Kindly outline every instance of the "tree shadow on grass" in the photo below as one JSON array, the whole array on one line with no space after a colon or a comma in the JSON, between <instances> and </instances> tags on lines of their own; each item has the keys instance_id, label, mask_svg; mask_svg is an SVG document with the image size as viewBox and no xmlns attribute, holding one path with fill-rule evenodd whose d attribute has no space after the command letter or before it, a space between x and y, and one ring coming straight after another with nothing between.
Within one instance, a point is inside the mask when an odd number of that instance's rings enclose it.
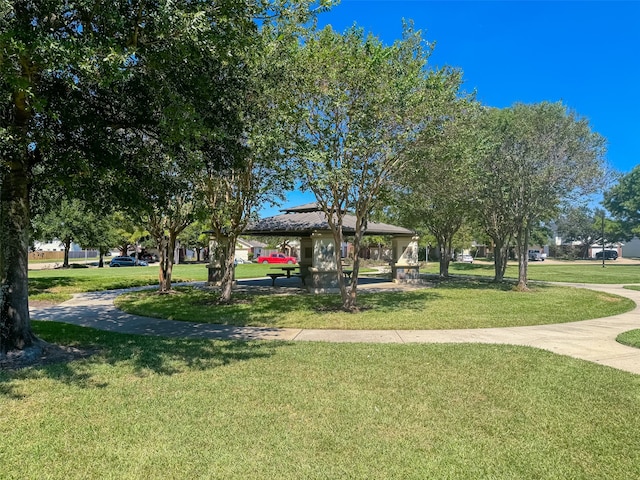
<instances>
[{"instance_id":1,"label":"tree shadow on grass","mask_svg":"<svg viewBox=\"0 0 640 480\"><path fill-rule=\"evenodd\" d=\"M151 275L144 278L129 277L117 278L111 278L97 282L95 278L91 277L66 276L54 276L50 277L29 277L29 294L34 295L59 291L72 293L81 292L125 289L153 285L157 284L157 279ZM173 280L176 282L182 281L178 278Z\"/></svg>"},{"instance_id":2,"label":"tree shadow on grass","mask_svg":"<svg viewBox=\"0 0 640 480\"><path fill-rule=\"evenodd\" d=\"M104 388L109 384L104 381L103 370L97 365L108 365L115 368L129 368L133 375L144 377L152 374L169 376L195 370L206 370L220 367L237 362L248 361L269 357L279 349L288 346L288 342L278 342L227 340L208 340L172 338L123 334L55 322L33 322L33 328L36 335L48 342L72 346L82 351L90 351L92 355L74 360L64 359L58 362L5 371L0 371L0 396L15 398L23 398L15 390L13 383L16 380L25 380L45 378L82 388ZM97 370L102 370L98 377Z\"/></svg>"},{"instance_id":3,"label":"tree shadow on grass","mask_svg":"<svg viewBox=\"0 0 640 480\"><path fill-rule=\"evenodd\" d=\"M48 292L55 288L63 288L73 286L78 284L78 278L64 277L51 277L33 278L29 278L29 294L32 295Z\"/></svg>"},{"instance_id":4,"label":"tree shadow on grass","mask_svg":"<svg viewBox=\"0 0 640 480\"><path fill-rule=\"evenodd\" d=\"M341 312L342 301L339 294L314 295L300 292L277 295L268 295L243 292L234 294L234 301L227 305L217 304L217 292L201 288L185 287L177 289L176 295L159 298L148 292L135 292L128 298L141 299L144 303L137 305L122 305L125 311L135 314L184 321L196 321L208 324L243 326L257 326L268 327L276 325L278 320L286 316L298 314L302 316ZM431 288L427 288L410 291L380 291L372 292L365 290L359 291L357 303L360 308L353 313L357 313L366 310L373 310L384 313L391 313L399 309L404 310L421 311L431 302L441 298L440 288L476 291L512 291L515 284L508 281L497 283L486 277L454 276L446 280L442 280L435 276L430 278ZM537 285L535 289L547 287Z\"/></svg>"},{"instance_id":5,"label":"tree shadow on grass","mask_svg":"<svg viewBox=\"0 0 640 480\"><path fill-rule=\"evenodd\" d=\"M454 263L449 264L449 271L461 271L465 272L484 271L489 271L493 272L495 267L491 264L484 264L462 263Z\"/></svg>"},{"instance_id":6,"label":"tree shadow on grass","mask_svg":"<svg viewBox=\"0 0 640 480\"><path fill-rule=\"evenodd\" d=\"M476 290L513 291L518 282L517 279L506 278L499 282L495 282L493 278L469 275L451 275L448 279L443 279L436 275L425 275L422 277L432 283L435 289L440 288L460 289L469 290ZM537 290L551 288L555 288L551 285L530 280L529 285L532 290Z\"/></svg>"}]
</instances>

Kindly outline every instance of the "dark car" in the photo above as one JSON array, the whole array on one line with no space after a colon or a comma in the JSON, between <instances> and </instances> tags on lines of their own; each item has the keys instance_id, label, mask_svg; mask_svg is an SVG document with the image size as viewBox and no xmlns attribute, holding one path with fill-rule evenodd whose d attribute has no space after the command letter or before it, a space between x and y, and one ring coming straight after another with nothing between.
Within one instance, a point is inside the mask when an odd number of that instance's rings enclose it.
<instances>
[{"instance_id":1,"label":"dark car","mask_svg":"<svg viewBox=\"0 0 640 480\"><path fill-rule=\"evenodd\" d=\"M138 264L135 258L128 256L118 256L111 259L110 263L110 267L118 267L137 266Z\"/></svg>"},{"instance_id":2,"label":"dark car","mask_svg":"<svg viewBox=\"0 0 640 480\"><path fill-rule=\"evenodd\" d=\"M603 253L604 255L604 259L607 260L615 260L619 257L617 251L613 250L603 250L605 251L596 252L595 258L599 260L603 260Z\"/></svg>"},{"instance_id":3,"label":"dark car","mask_svg":"<svg viewBox=\"0 0 640 480\"><path fill-rule=\"evenodd\" d=\"M144 252L139 255L139 259L145 261L149 263L153 263L158 261L159 259L157 254L146 252Z\"/></svg>"}]
</instances>

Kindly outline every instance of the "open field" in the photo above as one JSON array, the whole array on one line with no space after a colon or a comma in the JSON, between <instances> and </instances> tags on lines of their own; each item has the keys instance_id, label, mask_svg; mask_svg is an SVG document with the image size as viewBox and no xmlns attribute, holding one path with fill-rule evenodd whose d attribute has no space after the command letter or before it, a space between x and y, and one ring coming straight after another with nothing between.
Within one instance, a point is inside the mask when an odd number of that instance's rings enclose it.
<instances>
[{"instance_id":1,"label":"open field","mask_svg":"<svg viewBox=\"0 0 640 480\"><path fill-rule=\"evenodd\" d=\"M640 262L620 259L616 261L607 261L604 269L600 261L560 261L548 260L544 262L530 262L528 270L528 278L532 281L611 284L640 283ZM452 262L450 268L450 274L455 275L477 275L485 277L493 277L494 273L493 263L487 262L476 262L472 264ZM518 265L514 262L509 262L505 276L506 279L518 279ZM430 262L426 268L421 268L421 272L434 274L438 273L438 264Z\"/></svg>"},{"instance_id":2,"label":"open field","mask_svg":"<svg viewBox=\"0 0 640 480\"><path fill-rule=\"evenodd\" d=\"M119 335L52 323L36 323L36 332L49 341L99 348L100 354L82 361L0 373L0 430L0 460L3 478L223 478L227 479L354 478L585 478L627 479L640 477L640 376L529 348L486 345L392 345L197 341Z\"/></svg>"},{"instance_id":3,"label":"open field","mask_svg":"<svg viewBox=\"0 0 640 480\"><path fill-rule=\"evenodd\" d=\"M31 299L38 300L63 301L76 292L124 288L156 284L158 276L157 263L146 267L136 267L112 269L108 267L102 268L53 269L33 270L29 272ZM530 264L530 280L587 283L640 283L640 262L608 263L605 269L600 264L591 262L547 262ZM174 266L173 280L177 282L204 281L208 278L205 264L183 264ZM469 275L487 277L493 277L493 265L487 262L477 262L473 264L451 263L451 275ZM241 264L236 268L236 279L264 278L268 272L273 272L270 265L250 264ZM437 273L439 266L435 263L430 263L420 270L425 273ZM517 278L517 266L511 263L507 270L507 278Z\"/></svg>"},{"instance_id":4,"label":"open field","mask_svg":"<svg viewBox=\"0 0 640 480\"><path fill-rule=\"evenodd\" d=\"M157 284L158 280L158 264L153 264L147 267L109 268L111 267L97 268L46 269L29 271L29 277L30 299L37 300L63 301L69 299L72 293L118 289ZM173 282L179 282L206 281L208 272L205 264L182 264L174 266L173 273ZM243 278L264 277L269 270L269 265L249 264L238 265L236 272L236 278Z\"/></svg>"}]
</instances>

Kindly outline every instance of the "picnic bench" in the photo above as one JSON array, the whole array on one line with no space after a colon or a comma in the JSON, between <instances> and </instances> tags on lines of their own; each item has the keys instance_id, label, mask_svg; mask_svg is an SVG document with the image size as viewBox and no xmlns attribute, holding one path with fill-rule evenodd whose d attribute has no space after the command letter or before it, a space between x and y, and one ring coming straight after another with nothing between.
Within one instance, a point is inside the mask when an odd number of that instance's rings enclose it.
<instances>
[{"instance_id":1,"label":"picnic bench","mask_svg":"<svg viewBox=\"0 0 640 480\"><path fill-rule=\"evenodd\" d=\"M281 270L286 273L267 273L266 276L270 277L272 281L272 286L275 286L275 280L278 278L284 277L288 278L295 277L299 278L304 286L305 280L301 273L291 273L300 267L284 266L281 267L272 267L272 269Z\"/></svg>"}]
</instances>

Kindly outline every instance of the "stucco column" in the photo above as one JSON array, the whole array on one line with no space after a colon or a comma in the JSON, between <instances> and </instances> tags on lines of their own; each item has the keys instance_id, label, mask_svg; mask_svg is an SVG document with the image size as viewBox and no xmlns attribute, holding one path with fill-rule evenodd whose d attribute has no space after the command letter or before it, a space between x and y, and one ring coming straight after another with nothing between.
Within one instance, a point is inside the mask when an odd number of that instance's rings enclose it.
<instances>
[{"instance_id":1,"label":"stucco column","mask_svg":"<svg viewBox=\"0 0 640 480\"><path fill-rule=\"evenodd\" d=\"M311 246L312 260L311 265L308 269L308 274L305 280L308 290L314 293L319 293L334 292L338 291L337 266L335 253L336 249L335 243L331 232L323 231L312 233L310 240Z\"/></svg>"},{"instance_id":2,"label":"stucco column","mask_svg":"<svg viewBox=\"0 0 640 480\"><path fill-rule=\"evenodd\" d=\"M300 273L305 281L309 274L309 268L313 266L313 243L311 237L300 237L300 257L299 261L300 269Z\"/></svg>"},{"instance_id":3,"label":"stucco column","mask_svg":"<svg viewBox=\"0 0 640 480\"><path fill-rule=\"evenodd\" d=\"M419 237L398 236L392 239L392 260L391 264L392 272L392 278L394 282L412 282L419 281L418 246Z\"/></svg>"}]
</instances>

